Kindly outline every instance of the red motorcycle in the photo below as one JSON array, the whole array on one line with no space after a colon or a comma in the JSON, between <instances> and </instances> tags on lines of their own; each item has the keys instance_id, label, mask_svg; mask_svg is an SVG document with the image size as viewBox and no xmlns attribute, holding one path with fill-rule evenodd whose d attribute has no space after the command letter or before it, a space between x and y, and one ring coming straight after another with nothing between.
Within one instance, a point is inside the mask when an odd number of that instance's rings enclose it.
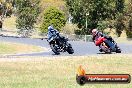
<instances>
[{"instance_id":1,"label":"red motorcycle","mask_svg":"<svg viewBox=\"0 0 132 88\"><path fill-rule=\"evenodd\" d=\"M111 38L112 40L111 41L108 39L104 37L100 37L96 40L98 41L95 41L95 45L98 46L99 46L100 50L100 52L110 53L114 52L119 53L121 53L121 49L118 47L116 42Z\"/></svg>"}]
</instances>

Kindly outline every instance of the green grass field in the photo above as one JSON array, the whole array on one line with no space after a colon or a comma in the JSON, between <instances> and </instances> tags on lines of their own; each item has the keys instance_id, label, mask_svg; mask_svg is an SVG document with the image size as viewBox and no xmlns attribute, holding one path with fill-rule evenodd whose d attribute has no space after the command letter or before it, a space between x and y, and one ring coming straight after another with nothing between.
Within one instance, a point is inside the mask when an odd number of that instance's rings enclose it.
<instances>
[{"instance_id":1,"label":"green grass field","mask_svg":"<svg viewBox=\"0 0 132 88\"><path fill-rule=\"evenodd\" d=\"M29 53L36 52L45 51L46 49L39 47L31 45L28 45L16 43L4 42L0 42L0 55L11 54L16 54L25 53Z\"/></svg>"},{"instance_id":2,"label":"green grass field","mask_svg":"<svg viewBox=\"0 0 132 88\"><path fill-rule=\"evenodd\" d=\"M83 86L78 85L76 82L76 77L77 69L79 65L82 65L84 69L85 69L87 74L119 74L128 74L132 75L132 55L122 55L118 54L120 55L104 55L80 57L28 57L10 58L11 59L5 58L1 58L0 61L0 87L3 88L132 88L132 84L87 84Z\"/></svg>"}]
</instances>

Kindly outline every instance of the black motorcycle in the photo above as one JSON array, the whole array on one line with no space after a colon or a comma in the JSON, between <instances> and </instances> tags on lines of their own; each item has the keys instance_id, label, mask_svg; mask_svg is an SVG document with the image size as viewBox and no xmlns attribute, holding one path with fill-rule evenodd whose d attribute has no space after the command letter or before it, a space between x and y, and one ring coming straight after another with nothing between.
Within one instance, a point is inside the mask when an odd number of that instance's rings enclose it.
<instances>
[{"instance_id":1,"label":"black motorcycle","mask_svg":"<svg viewBox=\"0 0 132 88\"><path fill-rule=\"evenodd\" d=\"M73 54L74 52L74 51L71 44L68 42L68 38L64 38L66 37L56 35L55 37L52 37L52 40L51 38L49 43L52 50L56 55L59 55L61 51L62 52L68 52L69 54Z\"/></svg>"}]
</instances>

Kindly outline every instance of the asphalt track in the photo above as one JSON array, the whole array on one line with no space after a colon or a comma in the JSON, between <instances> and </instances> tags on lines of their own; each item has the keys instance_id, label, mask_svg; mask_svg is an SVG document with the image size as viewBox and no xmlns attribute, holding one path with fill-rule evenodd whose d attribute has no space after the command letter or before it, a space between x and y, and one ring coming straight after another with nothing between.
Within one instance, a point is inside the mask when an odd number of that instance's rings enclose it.
<instances>
[{"instance_id":1,"label":"asphalt track","mask_svg":"<svg viewBox=\"0 0 132 88\"><path fill-rule=\"evenodd\" d=\"M26 54L22 54L10 55L8 56L53 56L54 54L51 50L49 46L47 41L44 39L45 40L37 39L24 38L12 37L0 36L0 42L3 41L10 42L19 43L32 45L44 47L48 48L48 51L40 52ZM69 41L72 45L75 52L75 53L71 55L66 52L64 53L59 54L62 56L82 56L93 55L102 54L98 51L98 47L97 47L91 42L75 41ZM122 49L122 53L127 54L131 54L132 52L132 44L120 43L118 44L121 49ZM21 45L20 48L21 50Z\"/></svg>"}]
</instances>

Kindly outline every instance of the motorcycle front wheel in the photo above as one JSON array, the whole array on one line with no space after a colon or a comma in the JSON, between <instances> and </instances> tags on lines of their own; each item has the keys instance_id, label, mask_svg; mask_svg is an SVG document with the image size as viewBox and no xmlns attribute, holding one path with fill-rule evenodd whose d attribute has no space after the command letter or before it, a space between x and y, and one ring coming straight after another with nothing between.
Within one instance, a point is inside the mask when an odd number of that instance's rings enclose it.
<instances>
[{"instance_id":1,"label":"motorcycle front wheel","mask_svg":"<svg viewBox=\"0 0 132 88\"><path fill-rule=\"evenodd\" d=\"M60 53L58 49L58 47L53 44L50 45L50 46L52 50L55 54L55 55L59 55Z\"/></svg>"}]
</instances>

